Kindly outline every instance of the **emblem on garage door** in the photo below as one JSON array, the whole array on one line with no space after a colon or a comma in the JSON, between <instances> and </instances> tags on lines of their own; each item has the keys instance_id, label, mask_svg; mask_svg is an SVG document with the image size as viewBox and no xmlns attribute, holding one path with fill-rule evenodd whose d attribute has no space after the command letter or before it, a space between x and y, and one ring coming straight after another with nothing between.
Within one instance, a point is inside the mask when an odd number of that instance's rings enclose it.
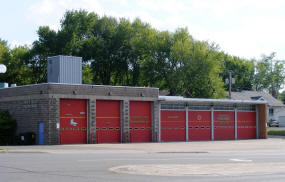
<instances>
[{"instance_id":1,"label":"emblem on garage door","mask_svg":"<svg viewBox=\"0 0 285 182\"><path fill-rule=\"evenodd\" d=\"M197 115L197 119L199 122L202 118L202 116L201 115Z\"/></svg>"},{"instance_id":2,"label":"emblem on garage door","mask_svg":"<svg viewBox=\"0 0 285 182\"><path fill-rule=\"evenodd\" d=\"M73 126L77 126L78 123L73 120L75 119L71 119L70 122L71 125Z\"/></svg>"}]
</instances>

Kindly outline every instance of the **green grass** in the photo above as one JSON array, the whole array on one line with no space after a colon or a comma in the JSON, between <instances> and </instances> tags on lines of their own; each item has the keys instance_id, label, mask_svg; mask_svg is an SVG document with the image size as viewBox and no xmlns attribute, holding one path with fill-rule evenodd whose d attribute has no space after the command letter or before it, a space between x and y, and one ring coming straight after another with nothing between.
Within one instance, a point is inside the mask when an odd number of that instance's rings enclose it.
<instances>
[{"instance_id":1,"label":"green grass","mask_svg":"<svg viewBox=\"0 0 285 182\"><path fill-rule=\"evenodd\" d=\"M272 131L268 131L268 135L274 135L285 136L285 130L270 130Z\"/></svg>"},{"instance_id":2,"label":"green grass","mask_svg":"<svg viewBox=\"0 0 285 182\"><path fill-rule=\"evenodd\" d=\"M3 150L4 150L4 149L0 147L0 151Z\"/></svg>"}]
</instances>

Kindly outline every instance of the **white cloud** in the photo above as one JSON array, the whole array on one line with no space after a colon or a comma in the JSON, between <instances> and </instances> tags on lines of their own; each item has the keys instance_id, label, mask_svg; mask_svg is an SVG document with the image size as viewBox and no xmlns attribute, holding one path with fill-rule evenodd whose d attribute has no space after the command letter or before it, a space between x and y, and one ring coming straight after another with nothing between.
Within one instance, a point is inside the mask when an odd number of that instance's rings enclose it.
<instances>
[{"instance_id":1,"label":"white cloud","mask_svg":"<svg viewBox=\"0 0 285 182\"><path fill-rule=\"evenodd\" d=\"M138 1L138 6L143 9L145 10L149 10L157 12L163 11L167 11L169 13L174 13L178 12L185 11L188 9L186 5L185 7L187 1L182 1L166 0L160 1L162 0L144 0L142 1Z\"/></svg>"},{"instance_id":2,"label":"white cloud","mask_svg":"<svg viewBox=\"0 0 285 182\"><path fill-rule=\"evenodd\" d=\"M275 50L284 60L285 56L285 51L283 54L283 49L285 49L285 36L283 36L285 29L285 23L284 25L285 15L284 11L285 5L285 1L281 0L267 1L269 0L214 0L178 0L86 0L41 0L30 6L28 18L38 26L43 25L47 25L51 27L55 30L59 28L59 22L66 10L77 9L85 9L88 11L93 11L100 15L114 16L118 18L123 17L133 20L137 17L150 24L157 29L174 31L177 27L188 27L189 31L195 39L213 41L220 45L221 48L227 52L234 55L247 58L259 58L262 53L268 54Z\"/></svg>"},{"instance_id":3,"label":"white cloud","mask_svg":"<svg viewBox=\"0 0 285 182\"><path fill-rule=\"evenodd\" d=\"M60 21L67 10L75 10L84 9L88 11L94 11L99 14L103 14L104 12L98 0L45 0L41 0L30 6L28 16L27 16L29 20L34 22L34 23L38 25L36 26L47 25L56 30L58 30L60 26Z\"/></svg>"}]
</instances>

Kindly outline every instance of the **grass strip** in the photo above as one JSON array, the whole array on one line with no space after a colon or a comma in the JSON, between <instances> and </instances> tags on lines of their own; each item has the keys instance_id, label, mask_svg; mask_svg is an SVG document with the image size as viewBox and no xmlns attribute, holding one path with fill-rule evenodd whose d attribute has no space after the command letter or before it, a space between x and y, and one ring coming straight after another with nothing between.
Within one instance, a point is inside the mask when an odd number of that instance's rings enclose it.
<instances>
[{"instance_id":1,"label":"grass strip","mask_svg":"<svg viewBox=\"0 0 285 182\"><path fill-rule=\"evenodd\" d=\"M268 131L268 135L274 135L285 136L285 130L270 130L272 131Z\"/></svg>"}]
</instances>

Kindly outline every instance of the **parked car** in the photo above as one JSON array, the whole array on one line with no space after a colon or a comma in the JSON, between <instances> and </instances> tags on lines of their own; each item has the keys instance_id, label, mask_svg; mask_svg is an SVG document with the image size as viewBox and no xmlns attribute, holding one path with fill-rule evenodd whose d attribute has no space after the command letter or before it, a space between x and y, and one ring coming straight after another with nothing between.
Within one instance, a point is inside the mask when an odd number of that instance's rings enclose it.
<instances>
[{"instance_id":1,"label":"parked car","mask_svg":"<svg viewBox=\"0 0 285 182\"><path fill-rule=\"evenodd\" d=\"M276 120L272 119L267 123L269 127L279 127L279 122Z\"/></svg>"}]
</instances>

